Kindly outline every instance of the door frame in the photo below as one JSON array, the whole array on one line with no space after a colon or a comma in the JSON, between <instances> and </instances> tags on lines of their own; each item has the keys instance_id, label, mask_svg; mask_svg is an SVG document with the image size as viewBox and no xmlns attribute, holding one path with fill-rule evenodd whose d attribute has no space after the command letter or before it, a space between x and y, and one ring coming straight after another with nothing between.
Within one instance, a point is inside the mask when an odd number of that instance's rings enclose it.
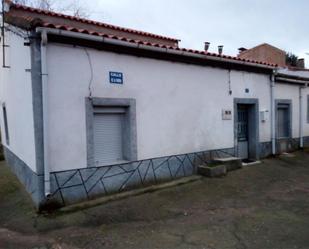
<instances>
[{"instance_id":1,"label":"door frame","mask_svg":"<svg viewBox=\"0 0 309 249\"><path fill-rule=\"evenodd\" d=\"M275 136L277 140L284 139L291 139L292 137L292 100L290 99L275 99L275 122L276 132ZM281 104L287 106L289 120L288 121L288 133L289 133L287 137L282 137L282 138L278 136L278 109Z\"/></svg>"},{"instance_id":2,"label":"door frame","mask_svg":"<svg viewBox=\"0 0 309 249\"><path fill-rule=\"evenodd\" d=\"M276 130L275 134L276 144L276 153L280 154L281 153L290 151L293 147L293 141L292 136L293 138L293 132L292 128L293 124L293 103L291 99L275 99L275 124ZM288 133L289 131L288 137L279 137L278 134L278 107L281 105L286 105L289 113L288 114L289 122Z\"/></svg>"},{"instance_id":3,"label":"door frame","mask_svg":"<svg viewBox=\"0 0 309 249\"><path fill-rule=\"evenodd\" d=\"M259 158L259 100L256 98L234 98L234 143L235 155L238 156L238 139L237 132L238 110L238 105L240 104L244 105L248 105L248 128L249 126L248 133L249 131L248 138L248 153L249 159L258 160Z\"/></svg>"}]
</instances>

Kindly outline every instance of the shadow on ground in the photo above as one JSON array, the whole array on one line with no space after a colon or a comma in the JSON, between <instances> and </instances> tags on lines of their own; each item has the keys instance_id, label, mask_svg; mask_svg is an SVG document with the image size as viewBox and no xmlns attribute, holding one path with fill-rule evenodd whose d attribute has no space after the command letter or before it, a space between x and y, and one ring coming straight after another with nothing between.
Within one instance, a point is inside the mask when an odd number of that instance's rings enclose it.
<instances>
[{"instance_id":1,"label":"shadow on ground","mask_svg":"<svg viewBox=\"0 0 309 249\"><path fill-rule=\"evenodd\" d=\"M196 182L103 205L74 213L62 215L42 216L37 215L32 206L30 199L16 179L9 171L4 162L0 163L0 248L24 248L50 248L57 249L90 248L183 248L228 249L226 248L275 249L309 248L309 154L305 152L296 152L294 157L282 156L278 158L265 160L262 164L248 167L238 171L231 172L227 177L218 179L209 179L205 178Z\"/></svg>"}]
</instances>

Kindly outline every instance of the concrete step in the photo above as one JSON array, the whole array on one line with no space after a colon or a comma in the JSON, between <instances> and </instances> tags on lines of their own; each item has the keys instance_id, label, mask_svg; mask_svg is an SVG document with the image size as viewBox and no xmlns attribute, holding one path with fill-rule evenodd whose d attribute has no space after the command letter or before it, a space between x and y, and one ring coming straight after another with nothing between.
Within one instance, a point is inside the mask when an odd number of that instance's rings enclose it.
<instances>
[{"instance_id":1,"label":"concrete step","mask_svg":"<svg viewBox=\"0 0 309 249\"><path fill-rule=\"evenodd\" d=\"M242 168L242 162L241 158L235 157L228 157L224 158L214 158L213 161L215 163L222 164L226 166L227 171L230 171Z\"/></svg>"},{"instance_id":2,"label":"concrete step","mask_svg":"<svg viewBox=\"0 0 309 249\"><path fill-rule=\"evenodd\" d=\"M224 164L219 164L217 165L210 165L212 166L206 165L199 165L198 168L198 174L208 177L220 177L225 176L227 172L226 167Z\"/></svg>"}]
</instances>

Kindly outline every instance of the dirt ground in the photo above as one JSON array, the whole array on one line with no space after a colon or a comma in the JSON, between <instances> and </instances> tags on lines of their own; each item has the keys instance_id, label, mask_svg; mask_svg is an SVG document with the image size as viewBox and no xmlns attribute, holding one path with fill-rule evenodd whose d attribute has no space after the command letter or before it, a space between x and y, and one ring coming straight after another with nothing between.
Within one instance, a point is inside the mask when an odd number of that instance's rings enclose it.
<instances>
[{"instance_id":1,"label":"dirt ground","mask_svg":"<svg viewBox=\"0 0 309 249\"><path fill-rule=\"evenodd\" d=\"M309 153L303 152L296 152L294 157L282 156L278 158L265 160L262 164L251 166L232 172L226 177L218 179L212 179L204 178L196 182L130 198L106 204L92 208L68 214L45 216L36 214L29 198L15 178L9 171L4 162L0 163L0 248L7 249L31 249L116 248L141 249L145 248L222 249L233 248L238 249L292 249L309 248Z\"/></svg>"}]
</instances>

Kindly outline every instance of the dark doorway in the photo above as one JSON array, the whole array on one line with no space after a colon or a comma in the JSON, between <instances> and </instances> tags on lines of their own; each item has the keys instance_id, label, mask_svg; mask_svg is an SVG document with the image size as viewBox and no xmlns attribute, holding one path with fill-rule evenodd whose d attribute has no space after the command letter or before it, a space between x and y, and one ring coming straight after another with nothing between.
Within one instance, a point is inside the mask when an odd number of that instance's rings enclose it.
<instances>
[{"instance_id":1,"label":"dark doorway","mask_svg":"<svg viewBox=\"0 0 309 249\"><path fill-rule=\"evenodd\" d=\"M248 128L249 130L248 113L248 105L239 104L237 110L238 114L237 127L237 132L238 152L238 156L243 159L248 159L249 157L249 133Z\"/></svg>"},{"instance_id":2,"label":"dark doorway","mask_svg":"<svg viewBox=\"0 0 309 249\"><path fill-rule=\"evenodd\" d=\"M258 110L258 99L235 99L234 102L235 119L234 123L235 127L235 147L237 156L245 160L257 160L259 157L259 126L258 117L259 119Z\"/></svg>"}]
</instances>

